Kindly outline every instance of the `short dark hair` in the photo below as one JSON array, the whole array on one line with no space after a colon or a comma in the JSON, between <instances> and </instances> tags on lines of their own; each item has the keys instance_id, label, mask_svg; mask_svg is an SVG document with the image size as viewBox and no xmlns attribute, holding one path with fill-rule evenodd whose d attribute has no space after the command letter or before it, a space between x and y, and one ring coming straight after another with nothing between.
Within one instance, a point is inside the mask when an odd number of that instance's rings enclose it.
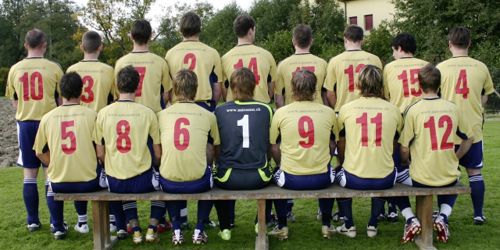
<instances>
[{"instance_id":1,"label":"short dark hair","mask_svg":"<svg viewBox=\"0 0 500 250\"><path fill-rule=\"evenodd\" d=\"M310 71L305 69L300 70L295 72L292 79L292 96L295 101L313 101L315 97L317 79L314 73Z\"/></svg>"},{"instance_id":2,"label":"short dark hair","mask_svg":"<svg viewBox=\"0 0 500 250\"><path fill-rule=\"evenodd\" d=\"M447 37L449 42L453 45L459 48L464 49L468 48L470 44L471 40L471 36L470 31L468 28L463 27L459 26L461 27L455 27L450 30L448 35Z\"/></svg>"},{"instance_id":3,"label":"short dark hair","mask_svg":"<svg viewBox=\"0 0 500 250\"><path fill-rule=\"evenodd\" d=\"M252 99L253 97L256 84L255 76L251 70L245 67L237 69L232 73L230 78L231 82L230 86L235 100L239 100L244 99Z\"/></svg>"},{"instance_id":4,"label":"short dark hair","mask_svg":"<svg viewBox=\"0 0 500 250\"><path fill-rule=\"evenodd\" d=\"M363 29L360 27L356 25L350 25L346 27L344 31L344 37L348 40L352 41L353 42L358 42L363 40L364 36Z\"/></svg>"},{"instance_id":5,"label":"short dark hair","mask_svg":"<svg viewBox=\"0 0 500 250\"><path fill-rule=\"evenodd\" d=\"M26 33L25 39L25 43L31 48L37 48L45 43L46 43L47 39L45 34L42 30L35 28L30 30Z\"/></svg>"},{"instance_id":6,"label":"short dark hair","mask_svg":"<svg viewBox=\"0 0 500 250\"><path fill-rule=\"evenodd\" d=\"M194 12L190 11L190 12L185 13L182 17L180 21L180 31L184 37L190 37L199 34L201 31L201 20L199 16Z\"/></svg>"},{"instance_id":7,"label":"short dark hair","mask_svg":"<svg viewBox=\"0 0 500 250\"><path fill-rule=\"evenodd\" d=\"M416 41L414 37L414 36L409 33L404 32L399 34L394 38L392 42L392 46L394 49L401 48L404 52L408 53L415 54L417 49Z\"/></svg>"},{"instance_id":8,"label":"short dark hair","mask_svg":"<svg viewBox=\"0 0 500 250\"><path fill-rule=\"evenodd\" d=\"M439 69L432 64L430 63L420 69L418 76L419 82L420 87L424 93L431 91L437 92L440 86L441 82L441 75Z\"/></svg>"},{"instance_id":9,"label":"short dark hair","mask_svg":"<svg viewBox=\"0 0 500 250\"><path fill-rule=\"evenodd\" d=\"M150 23L146 20L142 19L140 20L136 20L133 24L131 31L131 35L133 40L137 43L141 45L146 44L149 42L152 32L152 29Z\"/></svg>"},{"instance_id":10,"label":"short dark hair","mask_svg":"<svg viewBox=\"0 0 500 250\"><path fill-rule=\"evenodd\" d=\"M118 73L117 80L117 86L120 93L134 93L137 89L139 82L140 78L139 74L136 70L132 65L128 65L120 70Z\"/></svg>"},{"instance_id":11,"label":"short dark hair","mask_svg":"<svg viewBox=\"0 0 500 250\"><path fill-rule=\"evenodd\" d=\"M298 24L294 29L293 34L293 38L297 46L301 48L305 48L311 45L312 39L312 30L310 26L308 25L302 24Z\"/></svg>"},{"instance_id":12,"label":"short dark hair","mask_svg":"<svg viewBox=\"0 0 500 250\"><path fill-rule=\"evenodd\" d=\"M63 75L60 81L60 88L62 97L63 97L68 100L74 98L78 98L80 97L82 92L83 84L82 80L79 74L75 72L70 72Z\"/></svg>"},{"instance_id":13,"label":"short dark hair","mask_svg":"<svg viewBox=\"0 0 500 250\"><path fill-rule=\"evenodd\" d=\"M173 84L173 88L175 96L179 97L183 97L187 99L188 100L194 100L196 95L198 84L198 80L196 74L192 71L188 69L183 69L179 71L178 71L174 78Z\"/></svg>"},{"instance_id":14,"label":"short dark hair","mask_svg":"<svg viewBox=\"0 0 500 250\"><path fill-rule=\"evenodd\" d=\"M382 70L376 66L372 65L366 65L361 71L359 75L358 86L357 86L360 90L361 96L366 97L375 97L384 98L384 94L383 77Z\"/></svg>"},{"instance_id":15,"label":"short dark hair","mask_svg":"<svg viewBox=\"0 0 500 250\"><path fill-rule=\"evenodd\" d=\"M242 37L246 36L249 30L255 27L255 21L250 15L244 14L240 15L234 20L233 25L233 29L237 37Z\"/></svg>"},{"instance_id":16,"label":"short dark hair","mask_svg":"<svg viewBox=\"0 0 500 250\"><path fill-rule=\"evenodd\" d=\"M84 51L88 53L93 53L97 51L102 44L102 38L98 32L94 31L88 31L83 35L82 42L82 46Z\"/></svg>"}]
</instances>

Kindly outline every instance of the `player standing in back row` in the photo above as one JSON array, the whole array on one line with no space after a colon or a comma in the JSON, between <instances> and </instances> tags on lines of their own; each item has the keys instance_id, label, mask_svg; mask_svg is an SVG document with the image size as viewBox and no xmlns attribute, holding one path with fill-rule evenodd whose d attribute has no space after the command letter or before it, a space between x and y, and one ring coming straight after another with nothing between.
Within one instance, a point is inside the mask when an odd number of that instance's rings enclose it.
<instances>
[{"instance_id":1,"label":"player standing in back row","mask_svg":"<svg viewBox=\"0 0 500 250\"><path fill-rule=\"evenodd\" d=\"M454 102L458 107L459 112L467 117L465 127L463 128L464 133L471 134L474 139L473 144L468 152L464 157L460 159L460 165L466 168L469 178L469 182L471 190L471 196L474 209L474 224L480 225L484 223L486 219L483 214L483 207L485 187L481 171L483 164L483 130L482 126L484 121L483 112L489 95L494 92L494 88L491 76L485 64L468 56L468 49L471 44L470 32L467 28L461 27L457 27L450 30L448 35L449 47L453 57L441 63L437 67L441 73L441 96L446 100Z\"/></svg>"},{"instance_id":2,"label":"player standing in back row","mask_svg":"<svg viewBox=\"0 0 500 250\"><path fill-rule=\"evenodd\" d=\"M237 46L232 49L222 57L222 65L225 82L228 84L222 89L227 91L226 101L231 101L234 99L229 84L231 80L229 78L235 70L244 67L249 68L254 74L256 82L256 86L254 94L254 100L270 104L271 97L274 93L273 88L274 83L276 80L276 63L271 53L264 49L254 45L256 29L255 25L255 21L250 15L239 15L234 21L233 28L238 38Z\"/></svg>"}]
</instances>

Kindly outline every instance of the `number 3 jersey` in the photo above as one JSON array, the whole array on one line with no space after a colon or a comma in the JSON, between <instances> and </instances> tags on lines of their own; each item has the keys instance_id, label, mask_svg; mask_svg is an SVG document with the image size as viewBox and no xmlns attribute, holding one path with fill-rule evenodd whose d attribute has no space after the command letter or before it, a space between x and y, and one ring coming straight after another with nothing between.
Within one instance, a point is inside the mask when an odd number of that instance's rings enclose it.
<instances>
[{"instance_id":1,"label":"number 3 jersey","mask_svg":"<svg viewBox=\"0 0 500 250\"><path fill-rule=\"evenodd\" d=\"M409 106L405 112L404 125L399 142L402 146L409 147L411 156L410 175L412 179L422 184L433 186L441 186L449 184L457 180L460 174L458 167L459 162L455 154L453 138L456 133L465 140L468 136L461 133L459 129L464 126L464 117L459 112L456 105L448 101L436 97L432 99L426 99L424 98Z\"/></svg>"},{"instance_id":2,"label":"number 3 jersey","mask_svg":"<svg viewBox=\"0 0 500 250\"><path fill-rule=\"evenodd\" d=\"M95 130L95 136L94 140L96 144L105 146L105 164L106 174L118 179L125 180L141 174L148 170L152 167L152 163L151 154L148 148L148 138L152 139L152 144L160 144L159 135L158 123L156 115L151 109L141 104L126 100L118 100L118 101L105 107L98 113Z\"/></svg>"},{"instance_id":3,"label":"number 3 jersey","mask_svg":"<svg viewBox=\"0 0 500 250\"><path fill-rule=\"evenodd\" d=\"M219 135L215 115L194 103L195 102L178 102L158 113L162 151L162 156L160 169L160 173L162 177L168 180L181 182L197 180L203 176L207 168L207 156L206 151L209 138L213 139L213 145L219 145Z\"/></svg>"},{"instance_id":4,"label":"number 3 jersey","mask_svg":"<svg viewBox=\"0 0 500 250\"><path fill-rule=\"evenodd\" d=\"M394 162L392 157L393 151L393 144L402 127L402 118L398 108L384 99L372 97L362 97L344 105L340 110L338 119L339 129L339 136L346 138L345 153L345 159L342 167L348 172L362 178L384 178L394 171Z\"/></svg>"},{"instance_id":5,"label":"number 3 jersey","mask_svg":"<svg viewBox=\"0 0 500 250\"><path fill-rule=\"evenodd\" d=\"M97 178L96 170L97 164L96 155L93 143L93 136L95 121L97 115L95 111L77 104L65 105L56 108L42 117L33 148L37 154L43 153L47 146L50 151L50 163L48 167L48 179L55 183L68 182L86 182Z\"/></svg>"},{"instance_id":6,"label":"number 3 jersey","mask_svg":"<svg viewBox=\"0 0 500 250\"><path fill-rule=\"evenodd\" d=\"M330 153L330 139L335 139L335 132L336 116L333 110L325 105L309 101L296 101L277 110L272 120L270 132L270 144L278 144L278 138L281 138L280 151L281 149L281 169L289 174L298 175L309 175L325 173L331 158Z\"/></svg>"},{"instance_id":7,"label":"number 3 jersey","mask_svg":"<svg viewBox=\"0 0 500 250\"><path fill-rule=\"evenodd\" d=\"M272 109L266 104L253 101L235 101L226 103L216 108L215 113L218 123L218 127L221 141L219 157L217 161L217 167L226 169L230 168L250 170L262 168L267 165L267 155L269 148L269 132L272 116Z\"/></svg>"}]
</instances>

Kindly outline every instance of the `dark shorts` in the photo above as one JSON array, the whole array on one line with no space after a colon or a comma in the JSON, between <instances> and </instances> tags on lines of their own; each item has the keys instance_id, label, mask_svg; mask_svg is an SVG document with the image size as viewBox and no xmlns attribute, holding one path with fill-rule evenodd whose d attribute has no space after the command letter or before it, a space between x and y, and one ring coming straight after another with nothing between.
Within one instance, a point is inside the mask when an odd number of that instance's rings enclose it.
<instances>
[{"instance_id":1,"label":"dark shorts","mask_svg":"<svg viewBox=\"0 0 500 250\"><path fill-rule=\"evenodd\" d=\"M86 182L60 182L58 183L50 182L49 186L50 185L54 193L82 193L98 191L107 187L105 172L103 171L101 167L98 167L96 171L98 176L94 179Z\"/></svg>"},{"instance_id":2,"label":"dark shorts","mask_svg":"<svg viewBox=\"0 0 500 250\"><path fill-rule=\"evenodd\" d=\"M260 169L247 169L225 168L218 168L214 178L215 184L219 187L224 189L235 190L249 190L260 189L268 185L272 177L272 174L269 167L265 167Z\"/></svg>"},{"instance_id":3,"label":"dark shorts","mask_svg":"<svg viewBox=\"0 0 500 250\"><path fill-rule=\"evenodd\" d=\"M210 190L213 186L212 176L210 168L207 167L205 174L201 178L197 180L181 182L177 181L171 181L164 178L160 176L160 185L162 190L167 193L184 194L195 193L199 193L204 192Z\"/></svg>"},{"instance_id":4,"label":"dark shorts","mask_svg":"<svg viewBox=\"0 0 500 250\"><path fill-rule=\"evenodd\" d=\"M196 101L195 103L199 106L203 108L212 113L215 111L216 107L216 102L213 100L209 100L205 101Z\"/></svg>"},{"instance_id":5,"label":"dark shorts","mask_svg":"<svg viewBox=\"0 0 500 250\"><path fill-rule=\"evenodd\" d=\"M159 174L152 168L137 176L127 179L121 180L108 175L107 176L108 188L110 192L117 193L144 193L153 192L159 190Z\"/></svg>"},{"instance_id":6,"label":"dark shorts","mask_svg":"<svg viewBox=\"0 0 500 250\"><path fill-rule=\"evenodd\" d=\"M472 144L472 145L467 153L459 160L459 164L465 168L480 169L483 167L483 141L479 141L479 142ZM458 150L459 146L460 145L456 145L454 150Z\"/></svg>"},{"instance_id":7,"label":"dark shorts","mask_svg":"<svg viewBox=\"0 0 500 250\"><path fill-rule=\"evenodd\" d=\"M19 154L17 164L25 168L39 168L41 165L41 161L37 157L33 147L40 121L17 121L17 130L18 136Z\"/></svg>"},{"instance_id":8,"label":"dark shorts","mask_svg":"<svg viewBox=\"0 0 500 250\"><path fill-rule=\"evenodd\" d=\"M314 190L323 189L328 187L334 182L335 178L335 174L333 168L329 165L325 173L309 175L296 175L290 174L285 172L280 169L274 174L274 178L278 186L285 189L296 190Z\"/></svg>"},{"instance_id":9,"label":"dark shorts","mask_svg":"<svg viewBox=\"0 0 500 250\"><path fill-rule=\"evenodd\" d=\"M396 169L391 173L387 176L383 178L365 178L359 177L350 173L346 171L342 168L337 174L336 179L340 186L351 189L360 190L379 190L388 189L393 187L396 181L397 173Z\"/></svg>"}]
</instances>

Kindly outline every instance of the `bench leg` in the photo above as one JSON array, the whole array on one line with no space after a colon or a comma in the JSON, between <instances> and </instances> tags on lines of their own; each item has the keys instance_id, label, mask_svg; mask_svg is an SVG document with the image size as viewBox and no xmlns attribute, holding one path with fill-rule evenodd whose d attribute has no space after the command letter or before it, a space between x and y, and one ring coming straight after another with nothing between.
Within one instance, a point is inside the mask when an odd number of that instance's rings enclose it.
<instances>
[{"instance_id":1,"label":"bench leg","mask_svg":"<svg viewBox=\"0 0 500 250\"><path fill-rule=\"evenodd\" d=\"M433 223L432 219L433 207L433 195L429 195L425 196L416 196L416 209L417 217L420 222L422 227L422 231L420 236L416 238L415 242L421 250L433 250L437 249L433 245Z\"/></svg>"},{"instance_id":2,"label":"bench leg","mask_svg":"<svg viewBox=\"0 0 500 250\"><path fill-rule=\"evenodd\" d=\"M258 234L256 238L255 249L258 250L268 250L269 247L268 242L267 232L266 219L265 208L266 204L266 200L260 199L258 201L257 199L258 209Z\"/></svg>"},{"instance_id":3,"label":"bench leg","mask_svg":"<svg viewBox=\"0 0 500 250\"><path fill-rule=\"evenodd\" d=\"M92 201L93 230L94 249L97 250L111 249L114 244L117 241L116 237L111 237L109 230L109 207L107 201Z\"/></svg>"}]
</instances>

